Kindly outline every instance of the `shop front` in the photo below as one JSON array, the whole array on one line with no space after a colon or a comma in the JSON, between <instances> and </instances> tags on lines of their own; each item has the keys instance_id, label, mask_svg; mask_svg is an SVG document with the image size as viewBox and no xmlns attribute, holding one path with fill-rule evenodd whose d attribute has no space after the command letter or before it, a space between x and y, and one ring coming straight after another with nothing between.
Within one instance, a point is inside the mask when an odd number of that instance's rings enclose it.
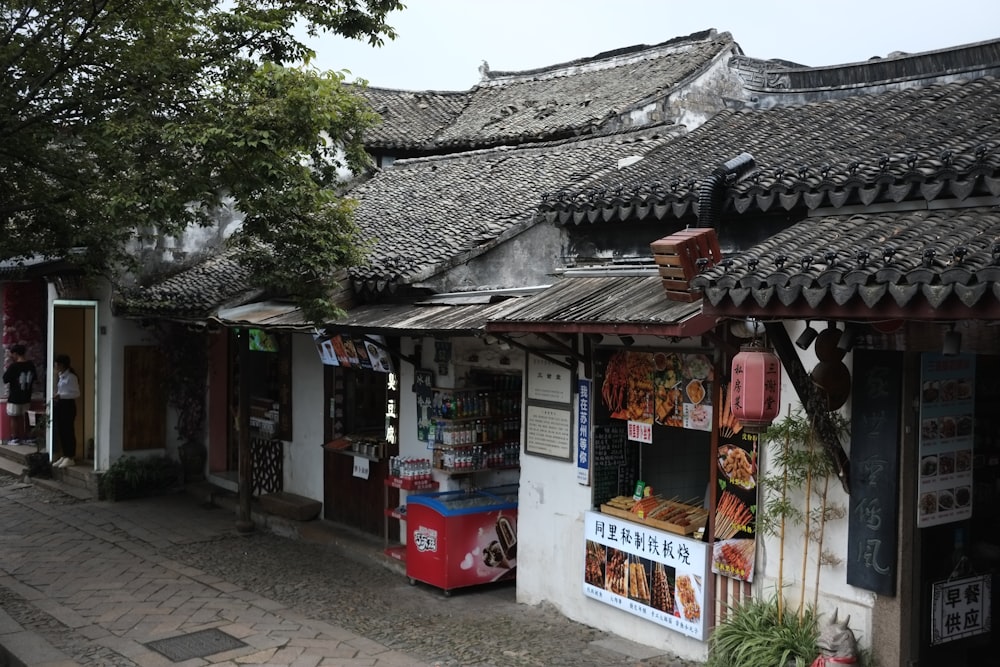
<instances>
[{"instance_id":1,"label":"shop front","mask_svg":"<svg viewBox=\"0 0 1000 667\"><path fill-rule=\"evenodd\" d=\"M585 567L583 589L586 596L702 642L715 622L716 593L741 592L754 575L757 495L757 436L746 432L729 408L725 375L716 363L714 350L672 346L644 348L598 349L594 356L594 387L590 471L594 509L585 514Z\"/></svg>"},{"instance_id":2,"label":"shop front","mask_svg":"<svg viewBox=\"0 0 1000 667\"><path fill-rule=\"evenodd\" d=\"M741 465L756 465L755 443L724 408L725 360L702 336L715 328L715 321L700 318L698 303L665 301L659 277L570 276L501 320L489 322L486 330L513 336L535 333L540 342L525 361L525 409L519 509L518 601L530 604L548 602L572 619L687 659L704 660L719 605L715 596L747 595L753 575L753 519L742 514L754 506L755 486ZM716 526L732 549L717 552Z\"/></svg>"},{"instance_id":3,"label":"shop front","mask_svg":"<svg viewBox=\"0 0 1000 667\"><path fill-rule=\"evenodd\" d=\"M324 405L323 424L323 486L324 518L353 527L370 534L381 536L383 529L383 483L389 474L389 460L398 454L398 409L400 398L399 377L393 357L393 350L398 348L398 340L379 335L331 332L314 338L323 367Z\"/></svg>"},{"instance_id":4,"label":"shop front","mask_svg":"<svg viewBox=\"0 0 1000 667\"><path fill-rule=\"evenodd\" d=\"M509 306L504 302L477 301L466 297L459 304L448 301L359 307L312 338L323 369L322 432L324 517L384 538L386 555L405 562L407 535L407 499L410 494L484 488L517 483L519 470L522 352L509 344L480 335L487 317Z\"/></svg>"},{"instance_id":5,"label":"shop front","mask_svg":"<svg viewBox=\"0 0 1000 667\"><path fill-rule=\"evenodd\" d=\"M992 621L998 598L994 582L1000 574L1000 540L995 509L1000 501L1000 422L995 407L1000 396L1000 355L974 349L975 337L966 334L967 353L894 349L877 333L866 338L877 345L855 350L852 407L854 416L851 449L852 483L847 582L875 593L884 601L896 600L903 609L904 647L920 665L944 664L973 665L990 663L1000 647ZM914 348L926 347L926 336L901 334L900 341Z\"/></svg>"}]
</instances>

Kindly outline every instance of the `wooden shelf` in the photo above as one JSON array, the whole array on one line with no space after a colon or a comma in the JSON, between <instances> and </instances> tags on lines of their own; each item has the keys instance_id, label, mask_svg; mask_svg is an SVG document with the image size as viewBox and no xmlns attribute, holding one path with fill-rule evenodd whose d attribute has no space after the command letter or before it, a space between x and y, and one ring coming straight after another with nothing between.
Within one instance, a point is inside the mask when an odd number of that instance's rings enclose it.
<instances>
[{"instance_id":1,"label":"wooden shelf","mask_svg":"<svg viewBox=\"0 0 1000 667\"><path fill-rule=\"evenodd\" d=\"M422 479L416 479L392 477L385 477L385 486L406 490L435 490L439 488L440 483L434 480Z\"/></svg>"},{"instance_id":2,"label":"wooden shelf","mask_svg":"<svg viewBox=\"0 0 1000 667\"><path fill-rule=\"evenodd\" d=\"M459 476L494 471L519 469L520 465L508 465L506 466L493 466L484 468L470 469L462 469L456 470L435 468L436 471L449 476Z\"/></svg>"}]
</instances>

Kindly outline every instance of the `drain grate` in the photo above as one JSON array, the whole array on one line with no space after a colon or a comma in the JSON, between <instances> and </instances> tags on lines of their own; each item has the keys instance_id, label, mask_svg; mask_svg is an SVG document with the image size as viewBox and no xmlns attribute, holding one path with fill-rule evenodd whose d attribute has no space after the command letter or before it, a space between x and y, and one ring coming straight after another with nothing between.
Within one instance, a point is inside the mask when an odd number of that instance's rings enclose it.
<instances>
[{"instance_id":1,"label":"drain grate","mask_svg":"<svg viewBox=\"0 0 1000 667\"><path fill-rule=\"evenodd\" d=\"M209 629L189 634L150 642L145 645L174 662L181 662L247 646L245 643L217 629Z\"/></svg>"}]
</instances>

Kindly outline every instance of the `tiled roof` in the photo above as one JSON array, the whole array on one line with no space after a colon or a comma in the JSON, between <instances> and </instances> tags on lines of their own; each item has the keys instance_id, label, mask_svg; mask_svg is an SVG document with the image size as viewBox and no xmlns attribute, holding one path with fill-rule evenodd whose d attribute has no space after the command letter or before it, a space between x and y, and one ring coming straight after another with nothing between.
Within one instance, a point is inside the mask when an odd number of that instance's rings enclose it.
<instances>
[{"instance_id":1,"label":"tiled roof","mask_svg":"<svg viewBox=\"0 0 1000 667\"><path fill-rule=\"evenodd\" d=\"M640 50L627 50L529 72L487 76L491 80L473 89L467 106L451 125L445 128L437 140L438 146L458 146L481 147L553 139L605 131L604 124L631 109L663 97L677 85L701 71L723 52L736 47L729 33L707 32Z\"/></svg>"},{"instance_id":2,"label":"tiled roof","mask_svg":"<svg viewBox=\"0 0 1000 667\"><path fill-rule=\"evenodd\" d=\"M584 332L630 334L650 334L676 336L695 336L703 334L714 326L715 319L701 316L701 303L672 302L664 300L660 277L656 274L644 276L607 276L565 277L541 293L521 300L517 306L501 316L493 318L486 326L488 332L556 332L573 333Z\"/></svg>"},{"instance_id":3,"label":"tiled roof","mask_svg":"<svg viewBox=\"0 0 1000 667\"><path fill-rule=\"evenodd\" d=\"M379 292L393 284L407 284L433 276L449 267L457 265L493 247L501 238L534 222L534 207L545 192L572 186L604 173L617 171L619 159L642 154L669 140L670 127L623 133L608 137L469 152L445 157L402 160L347 193L360 201L354 217L364 236L372 241L367 265L350 269L356 292L371 291Z\"/></svg>"},{"instance_id":4,"label":"tiled roof","mask_svg":"<svg viewBox=\"0 0 1000 667\"><path fill-rule=\"evenodd\" d=\"M453 122L469 100L470 92L406 91L372 87L359 89L360 95L366 99L373 110L382 117L382 123L365 133L365 144L372 149L393 149L397 150L426 149L433 147L435 138L442 129Z\"/></svg>"},{"instance_id":5,"label":"tiled roof","mask_svg":"<svg viewBox=\"0 0 1000 667\"><path fill-rule=\"evenodd\" d=\"M929 201L950 196L962 199L978 194L1000 195L1000 81L989 77L919 88L911 88L804 105L755 110L725 110L690 133L648 155L646 159L587 186L568 189L542 202L539 211L549 219L576 223L609 218L684 216L695 213L699 183L721 164L746 151L754 157L757 167L750 177L727 189L725 205L738 212L780 210L803 206L810 209L916 198Z\"/></svg>"},{"instance_id":6,"label":"tiled roof","mask_svg":"<svg viewBox=\"0 0 1000 667\"><path fill-rule=\"evenodd\" d=\"M261 289L252 286L252 273L246 265L237 261L236 252L231 250L210 257L188 268L146 286L134 287L115 296L115 311L117 315L129 317L157 316L184 319L203 319L220 307L242 303L260 295Z\"/></svg>"},{"instance_id":7,"label":"tiled roof","mask_svg":"<svg viewBox=\"0 0 1000 667\"><path fill-rule=\"evenodd\" d=\"M957 319L977 316L1000 320L1000 210L996 206L953 210L921 210L808 218L709 269L692 280L692 287L703 290L705 311L710 314L737 316L758 314L807 318L834 309L840 314L863 320L891 317L910 319Z\"/></svg>"},{"instance_id":8,"label":"tiled roof","mask_svg":"<svg viewBox=\"0 0 1000 667\"><path fill-rule=\"evenodd\" d=\"M762 60L742 55L731 57L729 64L747 89L754 92L758 104L768 106L774 101L760 95L762 93L777 93L777 97L805 93L815 96L824 91L827 97L844 96L860 89L867 89L905 80L928 80L945 77L981 75L985 73L995 73L1000 65L1000 39L917 53L894 53L884 58L872 58L866 61L819 67L810 67L779 60Z\"/></svg>"}]
</instances>

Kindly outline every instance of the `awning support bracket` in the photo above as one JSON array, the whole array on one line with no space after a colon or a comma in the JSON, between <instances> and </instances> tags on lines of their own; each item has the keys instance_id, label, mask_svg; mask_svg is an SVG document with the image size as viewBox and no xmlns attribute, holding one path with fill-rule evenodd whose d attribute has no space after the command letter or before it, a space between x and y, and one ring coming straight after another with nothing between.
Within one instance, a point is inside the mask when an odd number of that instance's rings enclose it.
<instances>
[{"instance_id":1,"label":"awning support bracket","mask_svg":"<svg viewBox=\"0 0 1000 667\"><path fill-rule=\"evenodd\" d=\"M564 359L546 354L535 348L529 347L519 342L514 339L496 334L491 334L499 339L530 354L540 357L566 369L572 371L576 370L574 364ZM543 337L545 334L535 334ZM576 358L575 352L572 356ZM560 343L560 347L563 347Z\"/></svg>"}]
</instances>

